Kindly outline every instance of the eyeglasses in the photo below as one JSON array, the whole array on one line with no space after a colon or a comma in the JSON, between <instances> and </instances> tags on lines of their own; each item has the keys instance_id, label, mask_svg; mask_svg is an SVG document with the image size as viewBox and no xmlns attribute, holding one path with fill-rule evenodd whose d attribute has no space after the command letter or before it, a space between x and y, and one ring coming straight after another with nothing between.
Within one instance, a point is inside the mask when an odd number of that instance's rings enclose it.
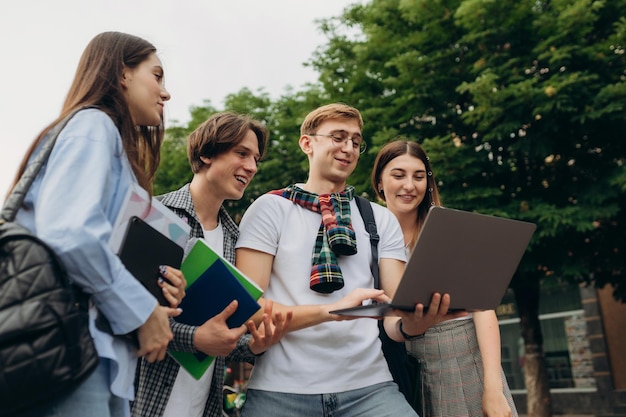
<instances>
[{"instance_id":1,"label":"eyeglasses","mask_svg":"<svg viewBox=\"0 0 626 417\"><path fill-rule=\"evenodd\" d=\"M362 155L365 151L368 145L364 141L362 136L358 133L351 135L347 132L342 130L340 131L335 131L328 134L309 134L309 136L315 136L330 137L333 141L334 145L343 147L344 144L349 140L351 140L353 149L358 151Z\"/></svg>"}]
</instances>

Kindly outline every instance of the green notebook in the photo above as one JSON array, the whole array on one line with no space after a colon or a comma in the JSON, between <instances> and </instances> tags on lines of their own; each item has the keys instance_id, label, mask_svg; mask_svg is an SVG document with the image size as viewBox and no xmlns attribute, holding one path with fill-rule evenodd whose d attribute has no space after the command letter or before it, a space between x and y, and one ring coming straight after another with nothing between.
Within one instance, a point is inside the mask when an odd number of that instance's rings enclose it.
<instances>
[{"instance_id":1,"label":"green notebook","mask_svg":"<svg viewBox=\"0 0 626 417\"><path fill-rule=\"evenodd\" d=\"M240 272L236 267L213 251L203 239L198 239L187 256L182 262L181 269L187 281L187 293L180 306L183 310L182 314L174 320L183 323L198 326L222 311L232 300L237 299L239 303L238 309L227 321L228 327L238 327L247 321L260 307L256 301L262 296L263 292L256 284ZM196 379L200 378L210 366L215 357L187 352L168 351L171 356Z\"/></svg>"}]
</instances>

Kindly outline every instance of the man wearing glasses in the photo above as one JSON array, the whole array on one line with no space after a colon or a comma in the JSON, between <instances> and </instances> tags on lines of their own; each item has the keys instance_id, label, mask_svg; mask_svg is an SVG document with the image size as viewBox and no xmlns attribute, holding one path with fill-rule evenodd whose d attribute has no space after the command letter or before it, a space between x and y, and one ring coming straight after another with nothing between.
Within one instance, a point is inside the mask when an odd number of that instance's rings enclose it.
<instances>
[{"instance_id":1,"label":"man wearing glasses","mask_svg":"<svg viewBox=\"0 0 626 417\"><path fill-rule=\"evenodd\" d=\"M363 154L367 148L367 144L364 142L362 137L360 133L355 133L350 137L350 133L344 130L337 130L331 132L327 134L310 134L307 136L322 137L327 137L331 138L336 146L343 147L349 140L352 142L352 146L355 151L358 150L359 154Z\"/></svg>"},{"instance_id":2,"label":"man wearing glasses","mask_svg":"<svg viewBox=\"0 0 626 417\"><path fill-rule=\"evenodd\" d=\"M401 277L406 259L403 235L394 214L379 205L372 204L379 235L379 265L382 290L374 289L370 268L371 253L369 237L354 200L354 188L346 184L366 146L362 136L362 119L358 110L344 104L329 104L309 113L301 126L300 148L308 156L309 170L306 183L292 185L261 196L247 210L242 220L236 254L237 266L265 290L265 297L274 300L274 310L293 313L289 331L279 343L257 358L249 384L242 416L302 417L315 416L354 417L417 416L394 383L381 349L377 320L352 318L330 314L331 311L360 305L367 300L389 301ZM424 333L430 325L445 319L450 296L442 298L437 294L433 298L427 314L419 304L414 312L384 319L386 332L396 341L404 341L404 336Z\"/></svg>"}]
</instances>

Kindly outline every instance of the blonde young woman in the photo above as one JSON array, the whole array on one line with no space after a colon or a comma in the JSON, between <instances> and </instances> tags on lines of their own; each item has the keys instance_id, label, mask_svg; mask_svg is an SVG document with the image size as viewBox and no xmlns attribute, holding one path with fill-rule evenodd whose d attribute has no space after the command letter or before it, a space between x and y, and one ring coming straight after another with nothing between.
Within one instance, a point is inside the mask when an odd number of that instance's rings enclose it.
<instances>
[{"instance_id":1,"label":"blonde young woman","mask_svg":"<svg viewBox=\"0 0 626 417\"><path fill-rule=\"evenodd\" d=\"M424 381L425 416L467 416L510 417L518 415L501 366L499 325L494 310L473 313L467 316L442 322L430 328L424 333L407 342L407 350L422 361L422 377ZM413 249L421 227L431 206L441 204L437 187L428 157L419 143L403 140L396 140L384 146L377 156L372 173L372 185L377 195L397 217L400 223L407 253Z\"/></svg>"}]
</instances>

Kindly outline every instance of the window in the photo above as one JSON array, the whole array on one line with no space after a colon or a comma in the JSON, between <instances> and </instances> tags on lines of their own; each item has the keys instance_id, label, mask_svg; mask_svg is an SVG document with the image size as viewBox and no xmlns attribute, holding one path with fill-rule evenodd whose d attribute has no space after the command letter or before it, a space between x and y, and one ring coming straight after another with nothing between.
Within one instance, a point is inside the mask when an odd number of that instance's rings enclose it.
<instances>
[{"instance_id":1,"label":"window","mask_svg":"<svg viewBox=\"0 0 626 417\"><path fill-rule=\"evenodd\" d=\"M578 287L560 287L542 293L540 304L540 319L544 342L543 346L550 386L554 390L595 391L595 382L589 346L586 336L586 325ZM502 356L502 366L511 390L515 392L525 391L524 372L524 344L520 334L519 321L512 293L508 293L498 311L500 321Z\"/></svg>"}]
</instances>

